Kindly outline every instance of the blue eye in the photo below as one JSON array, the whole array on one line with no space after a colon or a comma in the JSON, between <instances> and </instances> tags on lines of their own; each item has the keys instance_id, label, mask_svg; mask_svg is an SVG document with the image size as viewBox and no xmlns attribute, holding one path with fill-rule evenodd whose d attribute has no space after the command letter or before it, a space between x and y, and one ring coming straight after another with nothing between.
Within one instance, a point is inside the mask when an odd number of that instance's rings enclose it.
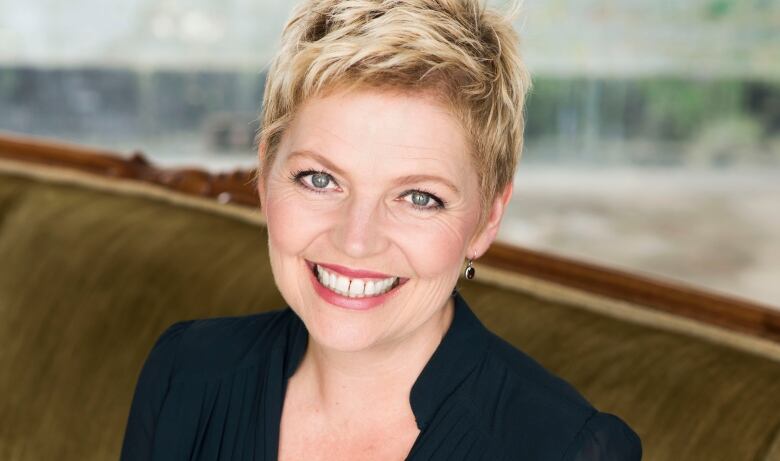
<instances>
[{"instance_id":1,"label":"blue eye","mask_svg":"<svg viewBox=\"0 0 780 461\"><path fill-rule=\"evenodd\" d=\"M337 184L331 175L323 171L311 170L305 170L296 172L291 175L291 179L295 182L315 192L322 192L336 188Z\"/></svg>"},{"instance_id":2,"label":"blue eye","mask_svg":"<svg viewBox=\"0 0 780 461\"><path fill-rule=\"evenodd\" d=\"M310 181L315 188L325 188L329 184L331 180L328 175L321 173L316 173L311 176Z\"/></svg>"},{"instance_id":3,"label":"blue eye","mask_svg":"<svg viewBox=\"0 0 780 461\"><path fill-rule=\"evenodd\" d=\"M445 203L435 195L431 193L419 190L406 191L403 196L407 202L409 202L415 208L428 211L442 209L445 207Z\"/></svg>"},{"instance_id":4,"label":"blue eye","mask_svg":"<svg viewBox=\"0 0 780 461\"><path fill-rule=\"evenodd\" d=\"M417 191L413 191L410 195L411 200L414 205L425 207L431 202L433 201L429 195L421 193Z\"/></svg>"}]
</instances>

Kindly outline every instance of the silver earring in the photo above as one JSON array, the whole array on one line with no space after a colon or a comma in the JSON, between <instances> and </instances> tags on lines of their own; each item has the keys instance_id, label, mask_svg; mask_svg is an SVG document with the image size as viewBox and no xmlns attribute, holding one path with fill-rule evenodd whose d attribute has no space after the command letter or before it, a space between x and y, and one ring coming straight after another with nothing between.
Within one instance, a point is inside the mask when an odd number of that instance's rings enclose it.
<instances>
[{"instance_id":1,"label":"silver earring","mask_svg":"<svg viewBox=\"0 0 780 461\"><path fill-rule=\"evenodd\" d=\"M466 267L464 271L464 275L468 280L472 280L474 277L476 272L474 267L473 266L473 260L472 258L468 258L467 266Z\"/></svg>"}]
</instances>

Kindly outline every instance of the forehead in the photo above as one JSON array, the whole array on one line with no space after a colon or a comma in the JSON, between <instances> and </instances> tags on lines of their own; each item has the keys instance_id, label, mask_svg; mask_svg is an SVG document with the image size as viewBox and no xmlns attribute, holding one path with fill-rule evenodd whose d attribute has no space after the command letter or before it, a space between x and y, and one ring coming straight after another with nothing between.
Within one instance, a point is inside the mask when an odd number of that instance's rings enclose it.
<instances>
[{"instance_id":1,"label":"forehead","mask_svg":"<svg viewBox=\"0 0 780 461\"><path fill-rule=\"evenodd\" d=\"M454 175L471 170L471 165L468 144L463 128L446 106L429 93L419 92L396 92L376 90L353 90L310 99L302 105L285 134L280 151L281 156L288 156L292 152L304 150L315 151L345 167L365 167L380 166L384 169L407 168L435 168Z\"/></svg>"}]
</instances>

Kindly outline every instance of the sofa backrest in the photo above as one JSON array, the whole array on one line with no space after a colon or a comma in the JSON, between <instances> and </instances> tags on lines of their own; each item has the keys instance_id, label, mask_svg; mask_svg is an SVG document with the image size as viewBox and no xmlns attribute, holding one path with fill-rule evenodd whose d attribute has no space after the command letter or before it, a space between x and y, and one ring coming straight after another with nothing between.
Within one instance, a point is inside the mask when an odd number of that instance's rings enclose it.
<instances>
[{"instance_id":1,"label":"sofa backrest","mask_svg":"<svg viewBox=\"0 0 780 461\"><path fill-rule=\"evenodd\" d=\"M0 371L0 460L101 460L117 458L135 381L142 364L155 339L168 325L183 319L247 314L284 307L268 264L266 234L258 210L191 198L155 187L32 166L4 168L0 165ZM770 345L760 353L657 326L542 296L536 292L485 278L460 282L460 291L488 327L572 383L600 409L620 415L641 435L646 460L780 460L780 353Z\"/></svg>"}]
</instances>

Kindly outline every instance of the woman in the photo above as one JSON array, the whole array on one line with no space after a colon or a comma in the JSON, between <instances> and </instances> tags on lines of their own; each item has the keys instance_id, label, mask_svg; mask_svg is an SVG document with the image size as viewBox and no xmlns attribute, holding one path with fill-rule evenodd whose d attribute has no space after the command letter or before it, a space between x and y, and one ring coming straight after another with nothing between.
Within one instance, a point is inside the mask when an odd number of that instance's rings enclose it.
<instances>
[{"instance_id":1,"label":"woman","mask_svg":"<svg viewBox=\"0 0 780 461\"><path fill-rule=\"evenodd\" d=\"M595 410L572 388L484 328L454 289L465 259L467 278L473 276L472 262L489 249L512 191L512 177L522 144L523 104L529 81L509 22L470 0L311 0L298 9L284 31L282 47L268 75L260 136L258 188L268 226L270 259L275 281L290 308L247 317L187 321L172 326L159 338L142 371L132 406L123 448L123 460L234 459L261 460L635 460L641 458L640 440L619 418Z\"/></svg>"}]
</instances>

